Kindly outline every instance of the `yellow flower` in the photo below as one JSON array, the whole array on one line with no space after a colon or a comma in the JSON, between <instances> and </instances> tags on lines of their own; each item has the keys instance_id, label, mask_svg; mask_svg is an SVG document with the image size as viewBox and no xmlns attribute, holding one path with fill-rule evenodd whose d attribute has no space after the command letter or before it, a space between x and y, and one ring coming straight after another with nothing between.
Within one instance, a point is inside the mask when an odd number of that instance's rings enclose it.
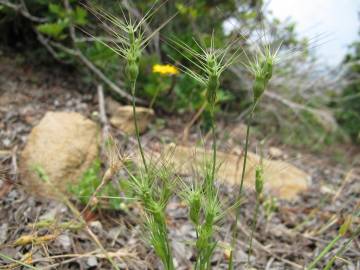
<instances>
[{"instance_id":1,"label":"yellow flower","mask_svg":"<svg viewBox=\"0 0 360 270\"><path fill-rule=\"evenodd\" d=\"M153 65L152 70L153 73L158 73L162 75L175 75L179 73L179 72L178 68L172 65L166 64L168 65L164 65L157 64Z\"/></svg>"}]
</instances>

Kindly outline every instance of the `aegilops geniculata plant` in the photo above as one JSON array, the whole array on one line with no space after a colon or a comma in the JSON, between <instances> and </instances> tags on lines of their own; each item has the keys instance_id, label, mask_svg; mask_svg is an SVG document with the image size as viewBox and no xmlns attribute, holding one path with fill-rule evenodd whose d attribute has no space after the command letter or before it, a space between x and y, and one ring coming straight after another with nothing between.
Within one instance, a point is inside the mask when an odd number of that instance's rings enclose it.
<instances>
[{"instance_id":1,"label":"aegilops geniculata plant","mask_svg":"<svg viewBox=\"0 0 360 270\"><path fill-rule=\"evenodd\" d=\"M204 270L211 268L211 258L217 244L213 239L214 231L214 227L221 217L221 206L216 188L214 184L216 165L216 143L215 120L215 107L217 99L217 95L220 85L220 77L225 70L236 61L241 52L241 47L234 48L235 41L224 48L215 48L215 44L214 35L212 35L209 47L202 46L196 41L197 48L193 48L181 41L174 39L170 39L170 44L188 60L197 70L197 72L188 67L181 65L181 69L205 88L206 100L210 110L211 116L211 123L213 139L213 154L211 166L205 166L202 186L195 185L194 187L186 189L184 197L189 209L189 217L195 227L197 239L196 242L197 258L194 269Z\"/></svg>"},{"instance_id":2,"label":"aegilops geniculata plant","mask_svg":"<svg viewBox=\"0 0 360 270\"><path fill-rule=\"evenodd\" d=\"M174 267L172 255L167 233L165 209L171 194L170 181L169 175L165 175L166 169L158 170L152 166L148 167L145 157L142 145L140 139L137 121L135 96L136 90L136 84L139 73L139 65L142 54L149 41L173 18L171 17L163 23L149 35L147 37L144 29L144 25L154 14L159 7L155 8L157 0L149 11L139 20L134 20L130 17L128 18L124 15L122 19L112 15L100 8L96 7L88 7L88 9L104 23L107 31L113 38L113 42L106 42L100 39L97 40L113 51L126 61L125 70L125 75L130 85L132 97L133 118L136 136L140 153L144 168L144 172L134 175L128 170L131 181L131 185L137 197L144 207L146 215L145 219L149 230L150 242L154 249L157 255L161 260L166 270L173 270Z\"/></svg>"},{"instance_id":3,"label":"aegilops geniculata plant","mask_svg":"<svg viewBox=\"0 0 360 270\"><path fill-rule=\"evenodd\" d=\"M103 9L99 7L91 6L86 6L97 18L103 22L105 30L112 36L113 40L110 42L106 42L99 38L93 37L98 41L113 51L126 61L125 74L130 84L131 92L132 96L133 114L136 135L143 164L147 171L147 166L143 149L140 141L139 132L136 116L136 106L135 101L136 83L139 72L139 65L140 59L144 50L150 41L173 17L171 17L164 22L149 35L145 33L144 26L148 21L161 6L156 7L157 0L155 3L144 16L144 17L139 20L133 20L130 15L128 19L123 12L123 18L116 17Z\"/></svg>"},{"instance_id":4,"label":"aegilops geniculata plant","mask_svg":"<svg viewBox=\"0 0 360 270\"><path fill-rule=\"evenodd\" d=\"M241 199L245 174L247 160L249 140L250 128L250 121L253 117L254 112L257 105L264 93L266 89L273 74L273 70L274 66L278 60L278 54L281 44L276 50L272 50L270 45L265 45L262 49L258 49L256 53L255 58L251 60L247 57L249 63L245 64L251 74L255 78L252 86L253 100L251 108L249 113L246 133L243 162L241 179L236 201L240 201ZM232 248L230 253L229 264L229 270L233 270L233 252L237 235L237 227L239 216L239 209L236 209L236 214L235 221L233 225L233 231L232 242L231 244ZM263 188L262 184L259 179L263 178L259 176L261 176L262 172L259 168L257 172L256 184L257 194Z\"/></svg>"}]
</instances>

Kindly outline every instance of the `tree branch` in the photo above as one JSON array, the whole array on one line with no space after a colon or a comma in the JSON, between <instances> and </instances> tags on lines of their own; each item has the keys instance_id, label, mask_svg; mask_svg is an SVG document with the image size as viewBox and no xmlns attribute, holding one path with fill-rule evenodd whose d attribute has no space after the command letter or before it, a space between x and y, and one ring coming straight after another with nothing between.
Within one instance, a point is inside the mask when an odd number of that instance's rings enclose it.
<instances>
[{"instance_id":1,"label":"tree branch","mask_svg":"<svg viewBox=\"0 0 360 270\"><path fill-rule=\"evenodd\" d=\"M108 78L104 73L100 70L78 49L69 48L57 42L51 41L44 37L41 33L37 31L36 27L33 27L33 29L36 34L39 41L47 50L54 58L63 63L65 62L59 58L54 47L76 57L91 71L101 80L113 91L117 93L122 97L130 101L132 100L132 96L122 89ZM0 0L0 4L20 13L24 17L32 22L41 23L48 21L46 18L41 18L31 15L28 10L24 2L18 5L12 3L5 0ZM75 47L76 39L74 26L70 24L70 37L72 41ZM72 12L71 11L68 0L64 0L64 5L68 12ZM143 105L147 105L147 102L141 99L137 98L136 102Z\"/></svg>"},{"instance_id":2,"label":"tree branch","mask_svg":"<svg viewBox=\"0 0 360 270\"><path fill-rule=\"evenodd\" d=\"M132 96L123 90L117 85L113 82L100 70L79 50L68 48L59 43L51 41L50 42L51 46L55 47L67 53L76 57L90 70L100 79L112 90L117 93L122 97L130 101L132 100ZM147 102L141 99L137 98L136 97L136 102L140 104L145 105L147 104Z\"/></svg>"},{"instance_id":3,"label":"tree branch","mask_svg":"<svg viewBox=\"0 0 360 270\"><path fill-rule=\"evenodd\" d=\"M17 5L4 0L0 0L0 4L13 10L16 12L18 12L23 16L33 22L43 23L48 21L48 19L46 18L42 18L31 15L23 4Z\"/></svg>"}]
</instances>

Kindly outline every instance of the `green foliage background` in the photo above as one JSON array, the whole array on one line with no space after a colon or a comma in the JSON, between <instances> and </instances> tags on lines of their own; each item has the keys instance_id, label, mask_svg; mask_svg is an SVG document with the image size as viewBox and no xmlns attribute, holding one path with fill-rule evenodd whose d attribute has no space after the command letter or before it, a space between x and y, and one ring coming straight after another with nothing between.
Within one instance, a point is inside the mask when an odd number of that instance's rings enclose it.
<instances>
[{"instance_id":1,"label":"green foliage background","mask_svg":"<svg viewBox=\"0 0 360 270\"><path fill-rule=\"evenodd\" d=\"M348 83L342 92L340 97L333 105L338 108L337 117L339 123L351 137L356 142L360 143L360 62L360 42L355 42L351 47L352 51L346 56L344 63L347 68L347 71L346 75Z\"/></svg>"},{"instance_id":2,"label":"green foliage background","mask_svg":"<svg viewBox=\"0 0 360 270\"><path fill-rule=\"evenodd\" d=\"M176 15L160 32L159 36L147 48L141 64L137 95L157 110L167 113L185 114L194 113L201 108L205 101L204 89L184 73L171 77L152 73L152 65L170 63L178 66L182 64L197 69L193 64L168 44L168 39L175 37L179 40L196 48L195 38L207 44L214 32L216 46L224 47L230 39L242 36L239 43L250 58L254 48L262 39L265 31L270 38L269 42L275 46L282 42L282 49L291 51L301 48L301 58L276 66L276 76L291 78L291 74L295 74L299 65L298 61L306 61L312 57L307 40L298 38L295 24L290 22L282 22L270 16L263 10L265 3L261 0L203 0L191 1L179 0L166 2L145 0L129 1L116 1L96 0L84 2L76 0L61 1L53 0L25 0L27 12L34 18L29 19L20 11L4 5L0 5L0 47L5 53L9 50L20 52L30 64L58 66L74 70L84 82L93 85L99 79L72 54L58 47L52 47L52 53L42 44L39 34L49 43L53 42L70 50L78 49L100 70L112 81L128 92L122 65L118 56L111 50L95 39L90 38L89 34L102 38L109 38L100 21L85 8L83 4L99 6L117 16L122 16L123 11L130 11L132 17L141 17L156 2L160 5L155 16L150 20L148 31L155 29L171 16ZM354 52L348 56L344 63L350 67L346 76L350 82L343 92L341 97L332 101L331 105L336 112L337 119L346 132L356 141L359 135L359 86L358 79L354 79L359 73L359 43L353 45ZM306 136L308 145L312 145L327 134L313 117L302 113L297 116L292 115L286 109L276 110L284 120L281 124L265 110L262 120L255 123L263 133L274 131L282 137L287 144L298 145L304 141L300 135L303 121L309 124L306 133L313 136ZM239 69L237 76L230 70L223 75L216 110L230 117L241 114L249 107L249 83L251 79L245 69ZM292 93L294 87L290 81L285 85L277 86L276 90L285 96L295 97L295 102L313 104ZM70 25L75 25L76 37L75 42L71 37ZM235 30L230 32L223 27L230 22ZM9 2L15 6L20 5L21 1L15 0ZM332 135L321 141L332 141ZM206 127L206 111L202 116ZM109 91L116 98L121 99L121 97ZM246 62L245 56L238 62ZM70 9L65 8L67 2Z\"/></svg>"},{"instance_id":3,"label":"green foliage background","mask_svg":"<svg viewBox=\"0 0 360 270\"><path fill-rule=\"evenodd\" d=\"M76 185L72 185L68 187L69 190L82 205L87 205L90 199L99 185L100 185L102 176L101 163L99 159L98 159L93 162L90 168L85 171L83 175L79 181ZM98 195L101 203L97 206L105 208L115 209L119 210L125 208L119 196L120 185L116 186L110 182L104 186ZM120 190L126 190L122 189Z\"/></svg>"},{"instance_id":4,"label":"green foliage background","mask_svg":"<svg viewBox=\"0 0 360 270\"><path fill-rule=\"evenodd\" d=\"M150 43L143 59L141 74L138 87L140 96L150 102L154 101L154 107L171 112L184 112L196 110L203 104L205 97L203 89L184 74L177 76L174 83L171 79L150 72L152 65L158 63L180 63L188 65L183 56L170 46L165 37L174 37L190 45L196 46L194 38L208 43L212 33L215 33L215 44L220 47L225 45L229 37L225 32L223 25L227 20L236 18L236 24L242 25L241 33L249 33L255 30L254 25L261 20L263 16L261 9L263 4L262 0L190 1L182 1L168 1L159 8L149 24L154 29L173 15L178 14L161 31L157 44ZM0 44L6 44L28 54L28 60L32 62L49 61L48 53L44 47L39 44L36 30L48 39L59 43L69 48L78 47L89 60L96 64L110 79L121 84L124 81L122 67L119 63L119 57L108 48L95 40L91 40L84 31L100 37L107 37L100 25L100 21L87 11L78 0L70 0L71 11L65 9L64 2L52 0L30 0L25 2L30 14L41 19L30 24L27 20L11 9L3 6L0 12L1 17L0 30L3 34L0 38ZM139 13L131 16L143 14L152 7L155 1L103 1L99 0L87 2L92 5L98 5L115 15L120 16L129 3ZM234 85L231 74L226 74L222 86L219 103L232 101L236 109L248 91L244 85L238 84ZM93 76L89 76L88 71L78 64L72 55L60 50L55 49L57 59L64 64L70 65L80 72L86 82L93 83ZM75 25L77 37L75 45L69 35L69 24ZM243 47L249 46L246 34L243 41ZM290 27L288 42L293 42ZM239 35L240 32L232 34Z\"/></svg>"}]
</instances>

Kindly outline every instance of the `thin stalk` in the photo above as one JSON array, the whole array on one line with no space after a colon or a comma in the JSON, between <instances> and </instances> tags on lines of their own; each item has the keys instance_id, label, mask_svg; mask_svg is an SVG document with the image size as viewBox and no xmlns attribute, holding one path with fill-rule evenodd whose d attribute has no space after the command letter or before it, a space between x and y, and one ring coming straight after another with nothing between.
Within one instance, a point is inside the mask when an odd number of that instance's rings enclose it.
<instances>
[{"instance_id":1,"label":"thin stalk","mask_svg":"<svg viewBox=\"0 0 360 270\"><path fill-rule=\"evenodd\" d=\"M346 251L346 250L354 239L356 239L360 234L360 227L359 225L351 237L336 253L330 260L326 265L324 269L325 270L330 270L336 259L338 257Z\"/></svg>"},{"instance_id":2,"label":"thin stalk","mask_svg":"<svg viewBox=\"0 0 360 270\"><path fill-rule=\"evenodd\" d=\"M206 266L206 270L210 270L211 268L211 258L213 257L209 256L207 257Z\"/></svg>"},{"instance_id":3,"label":"thin stalk","mask_svg":"<svg viewBox=\"0 0 360 270\"><path fill-rule=\"evenodd\" d=\"M163 230L164 236L165 240L166 238L167 254L167 269L170 270L174 270L173 258L169 241L167 233L166 225L166 221L163 222L165 222L164 227L164 232Z\"/></svg>"},{"instance_id":4,"label":"thin stalk","mask_svg":"<svg viewBox=\"0 0 360 270\"><path fill-rule=\"evenodd\" d=\"M257 104L257 102L254 102L250 111L249 114L247 125L246 137L245 141L244 158L243 163L241 180L236 202L240 201L242 195L243 185L245 174L247 159L248 153L248 149L250 130L250 123L253 118L254 111ZM233 270L233 251L235 247L235 243L237 238L237 226L240 214L239 210L239 206L238 205L235 209L236 215L235 221L233 225L232 232L232 236L231 249L229 259L229 263L228 268L229 270Z\"/></svg>"},{"instance_id":5,"label":"thin stalk","mask_svg":"<svg viewBox=\"0 0 360 270\"><path fill-rule=\"evenodd\" d=\"M250 112L249 111L249 116L247 126L246 137L244 153L244 158L242 172L241 180L238 195L238 200L240 200L242 193L244 180L246 167L248 152L249 139L250 129L250 125L251 121L253 118L255 108L257 104L257 102L254 102Z\"/></svg>"},{"instance_id":6,"label":"thin stalk","mask_svg":"<svg viewBox=\"0 0 360 270\"><path fill-rule=\"evenodd\" d=\"M158 97L159 92L160 92L158 88L156 91L156 92L152 98L150 104L149 103L149 108L153 108L153 106L157 97Z\"/></svg>"},{"instance_id":7,"label":"thin stalk","mask_svg":"<svg viewBox=\"0 0 360 270\"><path fill-rule=\"evenodd\" d=\"M162 232L164 240L165 240L166 248L165 253L166 251L166 260L163 262L166 270L174 270L173 258L170 246L168 237L166 231L166 227L164 227Z\"/></svg>"},{"instance_id":8,"label":"thin stalk","mask_svg":"<svg viewBox=\"0 0 360 270\"><path fill-rule=\"evenodd\" d=\"M210 244L212 239L214 222L210 224L205 221L203 222L205 223L195 224L196 228L196 243L205 236L200 234L206 234L206 242L208 242L206 246L201 245L197 250L197 259L195 263L194 270L208 270L211 266L210 262L214 247ZM206 177L203 186L204 198L209 198L215 196L215 191L214 187L216 166L217 152L217 148L216 127L215 120L214 105L210 104L211 122L211 130L213 139L212 146L212 154L211 167L206 167ZM203 205L203 209L205 212L206 205Z\"/></svg>"},{"instance_id":9,"label":"thin stalk","mask_svg":"<svg viewBox=\"0 0 360 270\"><path fill-rule=\"evenodd\" d=\"M133 113L134 123L136 136L138 144L139 149L144 167L145 168L145 172L148 173L148 169L144 153L140 139L139 131L136 114L136 101L135 97L136 81L132 82L131 85L132 101Z\"/></svg>"},{"instance_id":10,"label":"thin stalk","mask_svg":"<svg viewBox=\"0 0 360 270\"><path fill-rule=\"evenodd\" d=\"M212 165L211 180L211 184L213 188L214 183L216 167L217 147L216 132L215 119L214 108L212 108L212 114L211 118L212 126L213 146L213 156Z\"/></svg>"},{"instance_id":11,"label":"thin stalk","mask_svg":"<svg viewBox=\"0 0 360 270\"><path fill-rule=\"evenodd\" d=\"M250 265L250 259L252 251L253 237L256 227L257 223L259 210L260 206L260 200L259 195L257 195L256 202L255 212L254 213L252 226L251 235L249 241L248 261L248 265Z\"/></svg>"},{"instance_id":12,"label":"thin stalk","mask_svg":"<svg viewBox=\"0 0 360 270\"><path fill-rule=\"evenodd\" d=\"M337 235L321 252L315 259L316 260L312 261L306 269L307 270L313 270L316 265L330 250L342 237L341 235Z\"/></svg>"},{"instance_id":13,"label":"thin stalk","mask_svg":"<svg viewBox=\"0 0 360 270\"><path fill-rule=\"evenodd\" d=\"M198 229L196 225L196 230L195 228L196 234L196 243L198 241L199 237ZM197 270L198 268L198 259L196 259L194 267L194 270Z\"/></svg>"},{"instance_id":14,"label":"thin stalk","mask_svg":"<svg viewBox=\"0 0 360 270\"><path fill-rule=\"evenodd\" d=\"M26 267L30 269L39 270L39 268L33 266L22 261L18 260L16 260L6 255L7 254L0 253L0 258L2 258L10 261L20 265ZM12 267L10 265L4 265L6 266L4 267L9 266L8 270L9 269Z\"/></svg>"}]
</instances>

